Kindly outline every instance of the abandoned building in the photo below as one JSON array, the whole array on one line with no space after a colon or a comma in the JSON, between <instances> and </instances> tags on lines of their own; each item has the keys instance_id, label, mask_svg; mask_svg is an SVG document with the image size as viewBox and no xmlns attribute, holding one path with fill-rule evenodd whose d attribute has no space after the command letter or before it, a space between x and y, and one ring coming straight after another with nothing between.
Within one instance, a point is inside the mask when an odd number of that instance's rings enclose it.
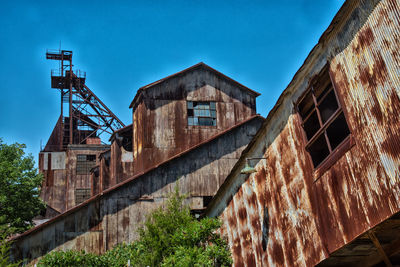
<instances>
[{"instance_id":1,"label":"abandoned building","mask_svg":"<svg viewBox=\"0 0 400 267\"><path fill-rule=\"evenodd\" d=\"M51 87L60 92L60 106L61 114L44 148L39 155L39 172L43 173L44 179L42 186L41 197L47 205L46 213L41 218L47 219L59 214L85 201L91 196L90 171L99 160L99 154L111 147L102 143L99 135L101 131L111 133L125 126L86 85L86 73L78 70L72 71L72 51L60 50L47 50L46 59L58 61L60 68L51 72Z\"/></svg>"},{"instance_id":2,"label":"abandoned building","mask_svg":"<svg viewBox=\"0 0 400 267\"><path fill-rule=\"evenodd\" d=\"M220 232L228 238L235 266L391 266L400 264L400 110L400 37L400 2L395 0L376 1L346 1L279 99L256 136L245 150L205 211L208 216L218 216L224 222Z\"/></svg>"},{"instance_id":3,"label":"abandoned building","mask_svg":"<svg viewBox=\"0 0 400 267\"><path fill-rule=\"evenodd\" d=\"M256 114L255 101L257 93L202 63L140 88L132 102L132 124L108 125L111 130L110 146L100 145L95 132L97 126L86 120L83 112L76 114L93 129L78 133L79 119L61 117L41 155L40 168L46 177L43 196L48 204L48 217L56 216L13 239L12 255L14 259L36 260L52 250L83 249L89 252L102 253L119 243L137 239L135 231L150 210L162 204L168 194L176 185L189 196L187 200L194 213L221 218L223 225L219 231L227 238L235 266L377 266L400 264L400 116L400 3L395 0L348 0L343 5L265 119ZM70 68L64 81L55 85L65 89L64 94L74 86L83 88L84 76L74 74ZM87 163L84 178L78 174L78 157ZM109 120L119 121L110 114Z\"/></svg>"},{"instance_id":4,"label":"abandoned building","mask_svg":"<svg viewBox=\"0 0 400 267\"><path fill-rule=\"evenodd\" d=\"M134 241L137 237L136 230L149 212L163 203L177 185L188 197L187 202L194 214L202 213L248 144L253 138L265 119L256 113L256 98L259 94L203 63L199 63L182 71L143 87L139 89L130 106L132 110L132 124L114 129L110 137L111 145L93 144L90 132L83 134L83 144L68 144L63 147L56 140L66 140L59 137L61 126L57 126L48 143L56 143L61 151L46 149L42 152L41 169L46 177L43 188L45 199L48 204L48 220L13 239L13 257L17 259L34 260L53 250L68 249L85 250L89 252L102 253L119 243ZM58 209L61 213L50 219ZM57 153L67 153L62 157Z\"/></svg>"}]
</instances>

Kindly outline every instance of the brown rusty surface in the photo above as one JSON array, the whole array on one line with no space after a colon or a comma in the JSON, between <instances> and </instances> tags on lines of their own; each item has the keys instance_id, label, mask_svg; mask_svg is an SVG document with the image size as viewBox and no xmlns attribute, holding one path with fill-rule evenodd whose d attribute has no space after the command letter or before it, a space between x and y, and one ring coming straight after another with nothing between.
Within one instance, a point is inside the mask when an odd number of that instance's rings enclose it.
<instances>
[{"instance_id":1,"label":"brown rusty surface","mask_svg":"<svg viewBox=\"0 0 400 267\"><path fill-rule=\"evenodd\" d=\"M207 212L211 216L220 216L224 223L221 232L225 233L232 251L235 266L314 266L373 227L400 211L400 78L400 60L398 52L400 48L400 7L398 1L386 0L378 3L349 1L343 10L355 10L350 14L340 14L339 17L348 19L338 24L344 28L339 29L331 28L330 39L319 41L325 45L317 45L306 62L282 96L264 125L264 129L252 144L222 186ZM335 160L332 165L321 172L314 171L311 160L306 150L299 116L294 111L293 104L306 89L309 81L326 63L328 54L333 54L330 66L333 81L341 100L355 146L346 146L347 151ZM256 162L257 173L247 176L239 173L246 157L264 157L268 159ZM263 225L268 225L266 249L263 249ZM267 224L264 223L264 208L268 209ZM255 256L255 263L249 253Z\"/></svg>"},{"instance_id":2,"label":"brown rusty surface","mask_svg":"<svg viewBox=\"0 0 400 267\"><path fill-rule=\"evenodd\" d=\"M43 151L61 151L63 150L62 143L63 125L63 118L64 117L60 116L51 134Z\"/></svg>"},{"instance_id":3,"label":"brown rusty surface","mask_svg":"<svg viewBox=\"0 0 400 267\"><path fill-rule=\"evenodd\" d=\"M195 68L190 68L177 75L153 84L144 90L137 93L142 97L137 97L133 106L133 146L134 164L133 168L135 175L197 144L202 142L219 133L251 117L256 113L255 100L256 94L248 90L243 90L240 84L226 80L225 76L206 67L199 66ZM217 126L187 126L187 101L215 101L217 112Z\"/></svg>"},{"instance_id":4,"label":"brown rusty surface","mask_svg":"<svg viewBox=\"0 0 400 267\"><path fill-rule=\"evenodd\" d=\"M107 151L102 153L99 158L100 158L99 183L98 188L99 186L99 192L101 192L105 190L115 184L111 179L110 170L110 161L111 151Z\"/></svg>"},{"instance_id":5,"label":"brown rusty surface","mask_svg":"<svg viewBox=\"0 0 400 267\"><path fill-rule=\"evenodd\" d=\"M68 210L77 205L75 202L75 190L79 188L81 189L83 188L88 189L92 188L91 183L90 173L84 174L76 174L76 160L78 154L91 155L96 155L96 163L99 164L99 155L106 150L110 148L108 145L69 145L67 151L67 162L66 166L67 172L66 181L66 192L64 196L62 195L56 197L61 199L65 199L65 206L62 211ZM54 192L62 192L54 190Z\"/></svg>"},{"instance_id":6,"label":"brown rusty surface","mask_svg":"<svg viewBox=\"0 0 400 267\"><path fill-rule=\"evenodd\" d=\"M181 192L188 195L189 203L193 203L199 209L199 201L204 196L213 196L217 190L220 182L227 174L237 160L243 150L264 121L262 117L257 115L187 150L148 170L106 190L77 206L14 239L13 256L33 259L43 255L49 251L63 249L83 249L94 252L103 252L122 242L131 242L137 238L137 230L150 211L162 205L178 183ZM41 241L45 238L39 234L43 231L53 231L55 239L47 246L43 247ZM100 159L100 173L105 160L105 152ZM248 254L248 261L252 262L255 258ZM218 168L220 163L225 168ZM81 150L75 150L77 154Z\"/></svg>"},{"instance_id":7,"label":"brown rusty surface","mask_svg":"<svg viewBox=\"0 0 400 267\"><path fill-rule=\"evenodd\" d=\"M110 177L103 177L103 179L109 179L110 182L107 187L104 187L103 190L122 182L134 175L133 169L134 165L133 160L133 153L124 149L124 148L117 140L113 140L111 147L110 161L109 168Z\"/></svg>"},{"instance_id":8,"label":"brown rusty surface","mask_svg":"<svg viewBox=\"0 0 400 267\"><path fill-rule=\"evenodd\" d=\"M367 229L379 223L397 212L399 208L400 155L400 119L399 82L398 75L400 68L400 60L395 56L400 48L399 33L399 3L395 1L382 1L376 8L370 17L346 49L335 57L331 63L331 67L336 85L344 103L344 109L349 119L349 126L357 145L347 153L346 157L342 157L333 168L319 179L316 184L321 190L320 199L329 203L332 209L320 217L321 223L326 225L330 221L337 221L337 231L327 230L324 235L324 239L336 241L329 244L328 250L332 252L352 240Z\"/></svg>"},{"instance_id":9,"label":"brown rusty surface","mask_svg":"<svg viewBox=\"0 0 400 267\"><path fill-rule=\"evenodd\" d=\"M43 174L44 179L43 179L41 192L40 196L42 200L44 200L47 205L50 206L48 212L45 213L49 215L53 214L50 209L54 209L59 212L63 211L65 206L64 199L59 196L65 194L65 184L66 170L57 168L52 170L52 161L56 160L56 157L52 157L52 152L41 152L39 155L39 172ZM65 152L55 152L56 154L60 154Z\"/></svg>"}]
</instances>

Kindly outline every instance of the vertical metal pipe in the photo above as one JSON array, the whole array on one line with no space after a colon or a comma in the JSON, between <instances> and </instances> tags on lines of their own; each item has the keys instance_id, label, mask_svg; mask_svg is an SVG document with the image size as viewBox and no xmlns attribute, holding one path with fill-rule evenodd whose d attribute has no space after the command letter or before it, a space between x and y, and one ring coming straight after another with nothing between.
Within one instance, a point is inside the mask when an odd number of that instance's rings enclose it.
<instances>
[{"instance_id":1,"label":"vertical metal pipe","mask_svg":"<svg viewBox=\"0 0 400 267\"><path fill-rule=\"evenodd\" d=\"M61 92L61 101L60 116L61 122L60 122L62 126L61 129L60 139L59 146L60 151L62 151L64 149L63 145L64 141L65 125L63 118L63 99L64 89L62 88L60 88ZM60 74L61 78L63 75L63 64L64 58L63 60L63 55L61 52L61 57Z\"/></svg>"},{"instance_id":2,"label":"vertical metal pipe","mask_svg":"<svg viewBox=\"0 0 400 267\"><path fill-rule=\"evenodd\" d=\"M72 144L73 142L73 127L72 110L72 56L71 56L70 60L70 64L69 81L70 85L69 92L69 129L70 136L69 140L69 144Z\"/></svg>"}]
</instances>

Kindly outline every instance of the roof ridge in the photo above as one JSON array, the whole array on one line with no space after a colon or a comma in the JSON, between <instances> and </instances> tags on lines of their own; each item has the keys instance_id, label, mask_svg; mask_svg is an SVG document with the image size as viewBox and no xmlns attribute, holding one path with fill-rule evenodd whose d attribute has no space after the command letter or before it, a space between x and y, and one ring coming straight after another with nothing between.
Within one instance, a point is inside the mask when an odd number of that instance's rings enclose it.
<instances>
[{"instance_id":1,"label":"roof ridge","mask_svg":"<svg viewBox=\"0 0 400 267\"><path fill-rule=\"evenodd\" d=\"M200 62L196 64L180 71L173 74L167 76L151 83L146 85L139 88L136 94L129 107L130 108L134 107L133 106L135 101L143 91L154 86L172 78L180 75L186 72L190 71L199 67L203 67L213 72L217 75L218 75L231 82L234 83L243 89L244 89L257 97L261 94L253 90L233 79L219 71L211 67L203 62Z\"/></svg>"}]
</instances>

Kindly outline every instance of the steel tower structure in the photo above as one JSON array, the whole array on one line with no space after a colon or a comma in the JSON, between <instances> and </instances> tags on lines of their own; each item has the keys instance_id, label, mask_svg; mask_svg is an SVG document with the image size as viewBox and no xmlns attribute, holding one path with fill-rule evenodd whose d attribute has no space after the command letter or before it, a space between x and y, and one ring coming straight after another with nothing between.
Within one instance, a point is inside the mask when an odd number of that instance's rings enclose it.
<instances>
[{"instance_id":1,"label":"steel tower structure","mask_svg":"<svg viewBox=\"0 0 400 267\"><path fill-rule=\"evenodd\" d=\"M59 90L61 94L61 113L59 123L60 131L57 142L57 150L65 150L68 144L84 144L88 138L97 137L105 132L110 134L117 129L124 127L124 125L118 118L85 84L86 73L78 70L73 71L72 56L72 51L64 50L47 50L46 55L46 59L59 61L59 69L51 70L51 87ZM68 103L68 116L64 117L64 103Z\"/></svg>"}]
</instances>

